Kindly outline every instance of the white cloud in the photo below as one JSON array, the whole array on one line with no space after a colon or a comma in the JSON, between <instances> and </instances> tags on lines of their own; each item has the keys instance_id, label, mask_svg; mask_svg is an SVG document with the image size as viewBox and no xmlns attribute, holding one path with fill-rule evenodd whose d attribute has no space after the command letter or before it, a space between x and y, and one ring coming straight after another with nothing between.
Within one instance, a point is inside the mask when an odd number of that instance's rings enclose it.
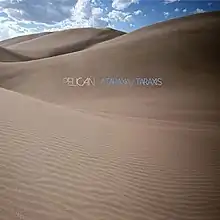
<instances>
[{"instance_id":1,"label":"white cloud","mask_svg":"<svg viewBox=\"0 0 220 220\"><path fill-rule=\"evenodd\" d=\"M186 13L187 11L187 9L183 9L183 13Z\"/></svg>"},{"instance_id":2,"label":"white cloud","mask_svg":"<svg viewBox=\"0 0 220 220\"><path fill-rule=\"evenodd\" d=\"M120 21L124 22L128 22L132 20L132 15L130 13L126 12L119 11L115 10L111 11L108 15L108 16L111 21L122 22Z\"/></svg>"},{"instance_id":3,"label":"white cloud","mask_svg":"<svg viewBox=\"0 0 220 220\"><path fill-rule=\"evenodd\" d=\"M143 12L140 10L136 10L138 11L134 11L134 15L141 15Z\"/></svg>"},{"instance_id":4,"label":"white cloud","mask_svg":"<svg viewBox=\"0 0 220 220\"><path fill-rule=\"evenodd\" d=\"M62 20L66 19L70 16L72 7L76 4L76 0L26 0L1 0L0 3L0 7L6 9L10 9L9 14L17 19L21 18L25 20L40 22L45 22L43 23L51 24L62 21ZM22 13L18 14L20 13L14 13L12 12L16 10Z\"/></svg>"},{"instance_id":5,"label":"white cloud","mask_svg":"<svg viewBox=\"0 0 220 220\"><path fill-rule=\"evenodd\" d=\"M169 12L163 12L165 18L166 18L171 14Z\"/></svg>"},{"instance_id":6,"label":"white cloud","mask_svg":"<svg viewBox=\"0 0 220 220\"><path fill-rule=\"evenodd\" d=\"M98 16L103 15L104 10L101 8L92 8L92 13L94 16Z\"/></svg>"},{"instance_id":7,"label":"white cloud","mask_svg":"<svg viewBox=\"0 0 220 220\"><path fill-rule=\"evenodd\" d=\"M181 0L164 0L164 4L170 4L176 2Z\"/></svg>"},{"instance_id":8,"label":"white cloud","mask_svg":"<svg viewBox=\"0 0 220 220\"><path fill-rule=\"evenodd\" d=\"M96 0L78 0L74 7L68 8L68 17L66 13L61 21L51 23L47 24L48 17L56 17L56 13L48 9L49 16L48 13L46 17L42 14L37 15L42 17L40 19L36 18L36 14L31 17L30 15L32 11L36 8L34 4L28 11L25 7L25 10L21 9L20 5L10 5L10 7L6 5L5 8L0 4L0 11L5 15L3 20L0 21L0 40L16 36L33 33L44 31L52 31L71 28L78 27L105 27L110 25L110 21L105 13L104 9L96 6ZM42 0L38 0L37 6L39 7L43 7L43 3L39 6L39 2ZM57 8L54 4L52 8ZM34 0L30 0L33 4ZM63 2L70 0L62 0ZM3 2L0 0L1 4Z\"/></svg>"},{"instance_id":9,"label":"white cloud","mask_svg":"<svg viewBox=\"0 0 220 220\"><path fill-rule=\"evenodd\" d=\"M4 9L4 7L1 11L6 14L7 14L8 17L12 20L22 20L20 19L24 13L23 11L18 9L8 8Z\"/></svg>"},{"instance_id":10,"label":"white cloud","mask_svg":"<svg viewBox=\"0 0 220 220\"><path fill-rule=\"evenodd\" d=\"M173 11L178 12L181 10L179 8L174 8L176 9Z\"/></svg>"},{"instance_id":11,"label":"white cloud","mask_svg":"<svg viewBox=\"0 0 220 220\"><path fill-rule=\"evenodd\" d=\"M89 0L78 0L76 4L72 9L71 12L72 13L71 17L66 21L73 24L73 28L74 26L81 27L86 27L90 26L95 27L101 27L106 26L108 25L104 19L104 11L103 9L99 7L95 7L93 2Z\"/></svg>"},{"instance_id":12,"label":"white cloud","mask_svg":"<svg viewBox=\"0 0 220 220\"><path fill-rule=\"evenodd\" d=\"M203 9L197 8L194 12L195 14L200 13L204 13L205 11Z\"/></svg>"},{"instance_id":13,"label":"white cloud","mask_svg":"<svg viewBox=\"0 0 220 220\"><path fill-rule=\"evenodd\" d=\"M18 2L12 4L5 3L8 2L4 0L2 5L0 1L0 6L2 10L7 16L10 20L19 21L24 21L33 22L33 24L37 23L41 23L43 25L57 25L63 23L72 23L72 27L82 25L82 27L90 25L93 26L99 26L108 25L104 22L103 17L105 13L101 7L97 7L97 2L100 0L78 0L76 3L76 0L47 0L49 1L41 0L21 0Z\"/></svg>"},{"instance_id":14,"label":"white cloud","mask_svg":"<svg viewBox=\"0 0 220 220\"><path fill-rule=\"evenodd\" d=\"M16 36L17 36L17 31L13 30L13 28L9 27L11 26L6 23L4 23L0 25L0 40L2 40Z\"/></svg>"},{"instance_id":15,"label":"white cloud","mask_svg":"<svg viewBox=\"0 0 220 220\"><path fill-rule=\"evenodd\" d=\"M43 29L33 28L25 28L20 25L21 24L14 21L6 20L2 20L1 18L0 23L0 40L3 40L9 38L15 37L21 35L25 35L40 32L38 31L43 31Z\"/></svg>"},{"instance_id":16,"label":"white cloud","mask_svg":"<svg viewBox=\"0 0 220 220\"><path fill-rule=\"evenodd\" d=\"M0 40L21 35L47 31L53 31L81 27L110 27L114 28L114 24L118 22L124 22L133 23L133 17L142 14L142 10L137 10L133 12L127 12L120 10L115 10L109 11L106 5L104 5L102 0L31 0L0 0L0 12L2 17L0 17ZM115 7L122 8L128 7L130 4L139 2L139 0L113 0Z\"/></svg>"},{"instance_id":17,"label":"white cloud","mask_svg":"<svg viewBox=\"0 0 220 220\"><path fill-rule=\"evenodd\" d=\"M112 4L112 8L119 10L123 10L127 8L132 4L140 3L138 2L141 0L113 0Z\"/></svg>"}]
</instances>

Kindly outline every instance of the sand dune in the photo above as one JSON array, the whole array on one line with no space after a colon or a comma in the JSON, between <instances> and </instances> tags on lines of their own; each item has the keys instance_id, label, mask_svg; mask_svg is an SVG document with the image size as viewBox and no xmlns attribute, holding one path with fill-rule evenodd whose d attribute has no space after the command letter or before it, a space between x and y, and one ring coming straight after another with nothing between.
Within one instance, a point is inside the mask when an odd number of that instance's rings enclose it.
<instances>
[{"instance_id":1,"label":"sand dune","mask_svg":"<svg viewBox=\"0 0 220 220\"><path fill-rule=\"evenodd\" d=\"M112 29L103 29L87 28L82 29L77 29L61 31L56 32L38 37L27 41L23 41L9 46L7 47L13 50L13 51L21 53L29 57L32 57L32 59L36 59L55 56L79 51L87 48L91 46L100 42L106 41L124 34L124 32L117 31Z\"/></svg>"},{"instance_id":2,"label":"sand dune","mask_svg":"<svg viewBox=\"0 0 220 220\"><path fill-rule=\"evenodd\" d=\"M127 34L111 30L85 28L51 33L34 39L5 41L1 54L8 50L36 59L26 62L10 58L11 63L0 61L0 220L39 220L70 220L74 219L85 220L160 220L164 219L185 220L218 220L220 215L220 104L218 96L220 92L220 64L219 59L220 43L218 39L220 32L220 13L214 12L177 19L149 26ZM101 77L161 77L164 84L160 87L132 86L108 86L98 83ZM70 87L63 83L63 77L96 77L96 86L82 87Z\"/></svg>"},{"instance_id":3,"label":"sand dune","mask_svg":"<svg viewBox=\"0 0 220 220\"><path fill-rule=\"evenodd\" d=\"M194 130L164 126L159 124L150 126L146 123L140 123L123 119L117 120L94 116L77 111L71 111L64 108L37 101L11 92L1 90L0 94L2 107L0 116L1 126L0 132L1 142L0 154L2 167L1 172L1 213L2 219L31 219L164 219L218 219L219 215L218 207L219 191L218 179L219 171L219 130L210 128L202 130Z\"/></svg>"},{"instance_id":4,"label":"sand dune","mask_svg":"<svg viewBox=\"0 0 220 220\"><path fill-rule=\"evenodd\" d=\"M42 33L32 34L28 35L24 35L22 36L16 37L9 39L4 40L0 42L0 46L5 47L12 46L12 45L20 43L25 41L29 41L29 40L37 38L51 33L53 32L44 32Z\"/></svg>"},{"instance_id":5,"label":"sand dune","mask_svg":"<svg viewBox=\"0 0 220 220\"><path fill-rule=\"evenodd\" d=\"M0 47L0 62L16 62L27 61L31 59L25 56L14 52L9 50L2 47Z\"/></svg>"},{"instance_id":6,"label":"sand dune","mask_svg":"<svg viewBox=\"0 0 220 220\"><path fill-rule=\"evenodd\" d=\"M165 22L163 26L159 24L160 28L147 27L133 33L124 35L106 42L100 43L83 51L25 63L7 64L0 64L0 70L5 79L0 79L2 87L23 93L41 99L59 104L64 104L70 107L87 108L91 111L91 106L95 111L98 110L125 114L125 110L128 114L142 112L145 116L152 117L169 118L175 115L182 120L191 120L192 116L197 118L199 112L207 112L207 120L215 121L219 116L220 107L217 96L219 89L220 68L218 54L220 50L220 43L217 38L220 32L220 25L215 25L220 19L219 14L212 14L207 14L207 23L203 18L199 26L196 16L180 19L176 21ZM74 90L63 84L62 79L67 77L88 76L92 76L97 78L110 76L129 77L161 77L164 82L164 86L160 90L133 87L131 88L102 88L101 93L99 86L86 88L85 87ZM120 107L111 102L112 99L107 100L108 97L113 97L117 99L117 103L121 103ZM136 105L130 104L132 96ZM162 116L160 108L165 109ZM137 97L145 97L142 99L137 99ZM187 22L190 26L187 30ZM91 105L91 101L97 103ZM129 93L129 99L127 99Z\"/></svg>"}]
</instances>

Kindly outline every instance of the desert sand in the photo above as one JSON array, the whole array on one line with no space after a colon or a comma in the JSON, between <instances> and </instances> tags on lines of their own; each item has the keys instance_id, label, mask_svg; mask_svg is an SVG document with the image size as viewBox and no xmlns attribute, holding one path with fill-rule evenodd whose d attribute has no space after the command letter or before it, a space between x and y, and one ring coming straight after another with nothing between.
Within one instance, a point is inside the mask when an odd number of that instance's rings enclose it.
<instances>
[{"instance_id":1,"label":"desert sand","mask_svg":"<svg viewBox=\"0 0 220 220\"><path fill-rule=\"evenodd\" d=\"M211 12L175 19L145 27L130 33L126 33L110 29L84 28L22 36L0 42L0 220L166 220L218 220L220 216L220 58L220 12ZM104 77L159 77L163 79L163 85L159 87L135 86L108 86L98 83L94 86L71 87L63 83L64 77L94 77L98 80Z\"/></svg>"}]
</instances>

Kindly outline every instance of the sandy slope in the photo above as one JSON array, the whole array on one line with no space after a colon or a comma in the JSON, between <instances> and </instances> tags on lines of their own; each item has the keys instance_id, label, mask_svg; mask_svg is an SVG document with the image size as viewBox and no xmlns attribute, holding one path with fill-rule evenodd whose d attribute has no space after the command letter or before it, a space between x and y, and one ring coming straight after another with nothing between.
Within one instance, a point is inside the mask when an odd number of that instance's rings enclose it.
<instances>
[{"instance_id":1,"label":"sandy slope","mask_svg":"<svg viewBox=\"0 0 220 220\"><path fill-rule=\"evenodd\" d=\"M56 32L49 34L43 35L39 37L7 46L9 48L15 51L23 54L34 59L49 57L64 54L80 51L100 42L106 41L114 38L124 34L124 32L122 32L110 29L103 29L87 28L82 29L78 29L68 30Z\"/></svg>"},{"instance_id":2,"label":"sandy slope","mask_svg":"<svg viewBox=\"0 0 220 220\"><path fill-rule=\"evenodd\" d=\"M0 64L0 82L3 87L9 89L33 96L33 97L60 104L64 104L72 107L85 108L116 113L121 112L135 115L141 111L146 117L152 117L169 118L175 116L182 120L190 120L201 115L200 120L208 119L206 120L216 121L219 116L220 105L218 100L220 72L219 59L220 43L218 39L220 31L220 26L215 24L220 24L220 17L219 13L203 15L200 24L196 16L192 16L186 19L180 19L160 24L155 27L147 27L133 33L127 34L106 42L98 44L88 49L75 53L44 59L37 60L32 62L11 64ZM159 77L163 78L164 84L160 90L133 87L124 89L108 88L102 88L101 93L98 85L94 88L73 89L63 84L62 79L67 77L88 76L92 76L97 78L110 76L131 77L143 76L146 77ZM129 94L129 98L133 97L135 105L123 98ZM137 97L145 97L142 99L137 99ZM116 98L118 104L114 104ZM162 114L160 108L164 109ZM107 98L113 97L107 101Z\"/></svg>"},{"instance_id":3,"label":"sandy slope","mask_svg":"<svg viewBox=\"0 0 220 220\"><path fill-rule=\"evenodd\" d=\"M188 128L181 126L171 126L165 123L141 123L135 120L113 119L90 115L77 111L70 111L64 108L44 103L7 91L1 90L0 94L2 107L0 116L1 126L0 132L1 144L0 152L1 158L1 196L0 203L2 219L35 219L136 219L205 219L219 219L219 187L218 183L219 171L219 129L212 127Z\"/></svg>"},{"instance_id":4,"label":"sandy slope","mask_svg":"<svg viewBox=\"0 0 220 220\"><path fill-rule=\"evenodd\" d=\"M29 41L29 40L37 38L51 33L53 32L44 32L42 33L32 34L28 35L24 35L22 36L16 37L9 39L4 40L0 42L0 46L5 47L12 46L12 45L20 43L25 41Z\"/></svg>"},{"instance_id":5,"label":"sandy slope","mask_svg":"<svg viewBox=\"0 0 220 220\"><path fill-rule=\"evenodd\" d=\"M218 220L220 215L220 104L218 96L220 92L219 58L220 44L218 38L220 31L220 13L205 13L158 24L127 34L119 34L113 30L79 29L53 33L16 44L9 49L24 51L24 55L37 53L36 57L41 59L27 62L0 63L0 153L0 219L47 220L53 219L68 220L102 220L171 220ZM142 76L147 77L162 77L164 84L161 88L131 87L109 87L97 84L93 87L69 87L63 84L63 77L73 77L82 76L105 77L109 76L132 77ZM79 42L81 46L78 51L70 52ZM62 55L45 58L43 57L58 55Z\"/></svg>"},{"instance_id":6,"label":"sandy slope","mask_svg":"<svg viewBox=\"0 0 220 220\"><path fill-rule=\"evenodd\" d=\"M30 58L20 54L14 52L10 50L6 49L2 47L0 47L0 62L17 62L26 61L30 60Z\"/></svg>"}]
</instances>

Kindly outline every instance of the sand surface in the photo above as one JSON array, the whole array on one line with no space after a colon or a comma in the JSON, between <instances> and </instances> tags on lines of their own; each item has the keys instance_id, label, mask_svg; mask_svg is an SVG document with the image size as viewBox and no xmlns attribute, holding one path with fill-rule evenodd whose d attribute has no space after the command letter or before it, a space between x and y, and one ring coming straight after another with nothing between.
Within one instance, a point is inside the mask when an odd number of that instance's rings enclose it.
<instances>
[{"instance_id":1,"label":"sand surface","mask_svg":"<svg viewBox=\"0 0 220 220\"><path fill-rule=\"evenodd\" d=\"M194 15L157 24L129 33L125 33L111 29L98 29L88 28L30 35L14 38L0 42L0 220L215 220L219 220L220 216L220 60L220 12ZM140 86L108 86L98 83L94 86L70 87L62 81L67 77L94 77L97 83L103 77L122 77L126 78L145 77L159 77L163 79L163 85L158 87Z\"/></svg>"}]
</instances>

